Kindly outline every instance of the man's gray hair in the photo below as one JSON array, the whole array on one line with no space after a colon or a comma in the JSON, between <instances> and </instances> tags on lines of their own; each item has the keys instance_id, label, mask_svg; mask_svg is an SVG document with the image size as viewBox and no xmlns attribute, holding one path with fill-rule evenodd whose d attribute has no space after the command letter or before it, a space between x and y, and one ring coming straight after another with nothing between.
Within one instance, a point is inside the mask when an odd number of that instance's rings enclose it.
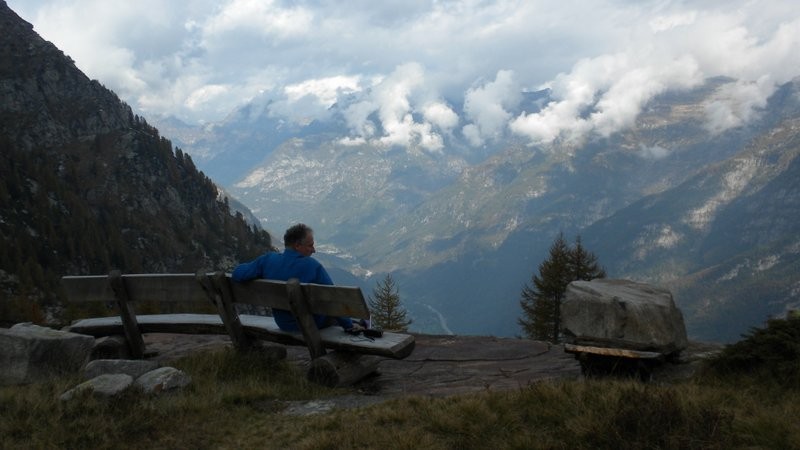
<instances>
[{"instance_id":1,"label":"man's gray hair","mask_svg":"<svg viewBox=\"0 0 800 450\"><path fill-rule=\"evenodd\" d=\"M284 235L284 247L290 247L294 245L299 244L310 234L314 231L306 225L301 223L299 223L294 225L287 229Z\"/></svg>"}]
</instances>

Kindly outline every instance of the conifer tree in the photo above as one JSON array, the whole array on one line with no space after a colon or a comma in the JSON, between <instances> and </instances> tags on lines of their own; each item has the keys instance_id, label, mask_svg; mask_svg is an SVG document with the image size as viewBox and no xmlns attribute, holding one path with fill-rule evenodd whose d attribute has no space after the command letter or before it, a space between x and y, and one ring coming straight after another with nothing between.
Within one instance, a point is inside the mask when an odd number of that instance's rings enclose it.
<instances>
[{"instance_id":1,"label":"conifer tree","mask_svg":"<svg viewBox=\"0 0 800 450\"><path fill-rule=\"evenodd\" d=\"M518 321L524 333L530 338L557 343L559 339L561 322L560 308L568 283L577 280L588 280L605 277L605 272L599 265L596 256L583 247L580 236L576 238L575 244L570 248L561 232L549 249L548 258L539 265L538 269L539 273L532 276L531 285L526 283L522 288L520 303L524 314Z\"/></svg>"},{"instance_id":2,"label":"conifer tree","mask_svg":"<svg viewBox=\"0 0 800 450\"><path fill-rule=\"evenodd\" d=\"M605 278L606 274L604 269L600 267L597 258L593 253L588 251L583 247L580 235L578 235L570 252L570 256L569 261L572 281L578 280L589 281L598 278Z\"/></svg>"},{"instance_id":3,"label":"conifer tree","mask_svg":"<svg viewBox=\"0 0 800 450\"><path fill-rule=\"evenodd\" d=\"M563 288L567 283L569 248L561 232L549 249L548 258L541 263L538 268L538 275L533 275L531 280L532 286L526 283L523 288L520 303L523 310L523 317L517 320L528 337L540 340L554 341L554 327L557 322L557 313L556 308L560 307L560 301L563 294Z\"/></svg>"},{"instance_id":4,"label":"conifer tree","mask_svg":"<svg viewBox=\"0 0 800 450\"><path fill-rule=\"evenodd\" d=\"M412 320L408 319L406 310L402 307L399 294L399 290L391 274L387 274L383 280L379 282L371 295L367 297L370 309L372 325L388 330L402 331L406 331Z\"/></svg>"}]
</instances>

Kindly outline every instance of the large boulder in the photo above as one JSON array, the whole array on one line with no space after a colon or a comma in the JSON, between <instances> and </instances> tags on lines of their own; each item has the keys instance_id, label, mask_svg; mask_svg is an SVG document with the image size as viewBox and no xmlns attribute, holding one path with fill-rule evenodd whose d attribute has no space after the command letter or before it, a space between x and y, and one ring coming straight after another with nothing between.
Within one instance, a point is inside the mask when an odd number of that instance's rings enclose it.
<instances>
[{"instance_id":1,"label":"large boulder","mask_svg":"<svg viewBox=\"0 0 800 450\"><path fill-rule=\"evenodd\" d=\"M650 285L627 280L597 279L590 281L576 281L569 284L561 308L562 331L565 341L572 344L620 348L644 351L652 351L668 354L675 353L687 347L688 341L682 314L675 304L671 294L668 290Z\"/></svg>"},{"instance_id":2,"label":"large boulder","mask_svg":"<svg viewBox=\"0 0 800 450\"><path fill-rule=\"evenodd\" d=\"M62 374L78 372L88 361L94 342L94 337L57 330L28 323L19 323L8 329L0 329L0 385L26 384L45 380Z\"/></svg>"}]
</instances>

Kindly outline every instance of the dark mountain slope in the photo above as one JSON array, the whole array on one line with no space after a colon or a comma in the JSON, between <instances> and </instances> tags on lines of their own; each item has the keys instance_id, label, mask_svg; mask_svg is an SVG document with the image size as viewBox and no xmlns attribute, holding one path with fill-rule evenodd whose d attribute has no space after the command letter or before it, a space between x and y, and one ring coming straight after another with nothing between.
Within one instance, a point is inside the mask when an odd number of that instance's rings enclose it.
<instances>
[{"instance_id":1,"label":"dark mountain slope","mask_svg":"<svg viewBox=\"0 0 800 450\"><path fill-rule=\"evenodd\" d=\"M40 37L4 3L0 2L0 193L0 321L43 319L41 306L55 305L59 302L58 278L65 274L105 273L114 268L127 272L159 272L227 268L239 259L252 257L271 245L268 233L251 228L239 214L231 215L227 200L219 201L217 188L203 173L198 171L189 156L179 151L111 92L85 76L60 50Z\"/></svg>"},{"instance_id":2,"label":"dark mountain slope","mask_svg":"<svg viewBox=\"0 0 800 450\"><path fill-rule=\"evenodd\" d=\"M745 144L744 149L723 162L709 165L677 187L643 199L584 230L585 243L610 262L609 272L622 276L659 282L671 287L678 303L684 309L690 334L701 339L735 340L750 327L759 325L767 318L800 306L800 152L800 125L797 96L790 92L784 105L772 105L771 115L782 109L779 120L771 121L771 126ZM796 92L797 86L791 84L784 88Z\"/></svg>"}]
</instances>

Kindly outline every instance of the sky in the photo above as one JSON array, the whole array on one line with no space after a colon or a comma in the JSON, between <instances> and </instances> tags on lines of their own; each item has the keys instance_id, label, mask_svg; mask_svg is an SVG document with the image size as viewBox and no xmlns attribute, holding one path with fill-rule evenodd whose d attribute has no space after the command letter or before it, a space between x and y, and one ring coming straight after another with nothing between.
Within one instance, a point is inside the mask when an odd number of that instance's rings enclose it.
<instances>
[{"instance_id":1,"label":"sky","mask_svg":"<svg viewBox=\"0 0 800 450\"><path fill-rule=\"evenodd\" d=\"M735 80L717 91L705 106L707 130L716 134L755 118L777 86L800 75L800 12L796 0L751 1L741 0L712 1L534 0L525 1L371 0L324 1L234 0L6 0L11 8L34 26L34 30L64 51L91 78L99 80L147 119L172 116L191 124L220 122L236 108L251 102L272 116L300 122L327 117L336 102L348 98L343 114L349 127L343 143L359 144L367 141L389 145L417 145L432 151L442 150L444 136L458 135L476 147L511 133L539 145L593 134L605 136L630 126L647 103L660 93L696 87L709 77L725 76ZM523 92L551 88L551 102L538 111L518 111Z\"/></svg>"}]
</instances>

